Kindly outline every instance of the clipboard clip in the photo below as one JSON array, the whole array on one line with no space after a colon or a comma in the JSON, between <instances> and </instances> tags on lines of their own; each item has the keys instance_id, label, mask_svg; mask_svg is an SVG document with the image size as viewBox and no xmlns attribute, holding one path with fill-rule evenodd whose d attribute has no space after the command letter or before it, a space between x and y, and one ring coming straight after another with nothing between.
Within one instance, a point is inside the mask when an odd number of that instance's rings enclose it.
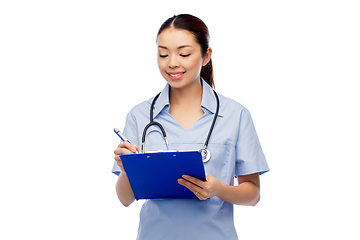
<instances>
[{"instance_id":1,"label":"clipboard clip","mask_svg":"<svg viewBox=\"0 0 360 240\"><path fill-rule=\"evenodd\" d=\"M169 150L165 150L151 151L143 152L144 154L151 153L161 153L172 152L176 153L177 152L181 152L178 150L171 150L167 149Z\"/></svg>"}]
</instances>

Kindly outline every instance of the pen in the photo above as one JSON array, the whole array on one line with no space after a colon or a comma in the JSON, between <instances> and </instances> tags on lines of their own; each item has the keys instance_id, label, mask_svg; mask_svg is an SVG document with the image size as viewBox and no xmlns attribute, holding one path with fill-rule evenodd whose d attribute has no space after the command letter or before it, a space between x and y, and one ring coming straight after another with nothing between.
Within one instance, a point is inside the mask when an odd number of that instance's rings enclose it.
<instances>
[{"instance_id":1,"label":"pen","mask_svg":"<svg viewBox=\"0 0 360 240\"><path fill-rule=\"evenodd\" d=\"M132 143L128 140L126 138L121 132L119 132L121 131L116 128L114 128L114 131L120 138L124 143L126 141L130 143L130 144ZM138 151L135 152L138 153Z\"/></svg>"}]
</instances>

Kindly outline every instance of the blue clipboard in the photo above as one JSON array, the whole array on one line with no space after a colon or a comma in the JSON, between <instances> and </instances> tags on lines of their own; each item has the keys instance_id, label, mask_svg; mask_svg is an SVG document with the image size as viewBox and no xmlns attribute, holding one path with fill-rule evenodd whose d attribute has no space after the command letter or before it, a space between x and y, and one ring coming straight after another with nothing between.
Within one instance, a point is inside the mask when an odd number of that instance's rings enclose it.
<instances>
[{"instance_id":1,"label":"blue clipboard","mask_svg":"<svg viewBox=\"0 0 360 240\"><path fill-rule=\"evenodd\" d=\"M183 174L190 175L205 181L205 171L201 153L198 151L174 152L162 152L138 154L121 155L122 162L135 196L136 200L143 199L183 198L197 198L194 193L185 187L179 184L177 180L182 177Z\"/></svg>"}]
</instances>

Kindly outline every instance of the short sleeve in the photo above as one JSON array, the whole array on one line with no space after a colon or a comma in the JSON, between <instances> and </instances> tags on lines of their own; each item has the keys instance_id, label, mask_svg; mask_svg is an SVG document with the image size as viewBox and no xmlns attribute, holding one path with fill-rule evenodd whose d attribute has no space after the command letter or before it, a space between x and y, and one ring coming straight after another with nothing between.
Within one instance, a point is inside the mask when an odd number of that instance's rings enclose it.
<instances>
[{"instance_id":1,"label":"short sleeve","mask_svg":"<svg viewBox=\"0 0 360 240\"><path fill-rule=\"evenodd\" d=\"M124 136L134 145L138 144L136 120L131 111L127 114L125 126L123 132ZM112 172L118 176L121 171L120 167L118 166L116 161L115 160L113 165Z\"/></svg>"},{"instance_id":2,"label":"short sleeve","mask_svg":"<svg viewBox=\"0 0 360 240\"><path fill-rule=\"evenodd\" d=\"M269 170L265 157L258 138L252 118L249 111L244 108L241 113L239 130L238 137L236 145L235 154L236 158L235 175L247 175L255 173L263 174Z\"/></svg>"}]
</instances>

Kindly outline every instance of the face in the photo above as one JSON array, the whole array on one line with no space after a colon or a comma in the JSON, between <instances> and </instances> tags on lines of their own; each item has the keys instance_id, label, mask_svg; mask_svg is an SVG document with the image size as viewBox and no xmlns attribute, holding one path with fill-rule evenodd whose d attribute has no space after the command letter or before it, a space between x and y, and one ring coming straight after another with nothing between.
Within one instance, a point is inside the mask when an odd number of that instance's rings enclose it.
<instances>
[{"instance_id":1,"label":"face","mask_svg":"<svg viewBox=\"0 0 360 240\"><path fill-rule=\"evenodd\" d=\"M211 53L210 47L204 59L201 53L201 46L196 41L193 35L189 31L170 28L165 30L159 35L157 40L158 48L158 66L162 75L169 84L174 88L183 88L192 84L200 80L200 74L202 66L204 66L209 62Z\"/></svg>"}]
</instances>

